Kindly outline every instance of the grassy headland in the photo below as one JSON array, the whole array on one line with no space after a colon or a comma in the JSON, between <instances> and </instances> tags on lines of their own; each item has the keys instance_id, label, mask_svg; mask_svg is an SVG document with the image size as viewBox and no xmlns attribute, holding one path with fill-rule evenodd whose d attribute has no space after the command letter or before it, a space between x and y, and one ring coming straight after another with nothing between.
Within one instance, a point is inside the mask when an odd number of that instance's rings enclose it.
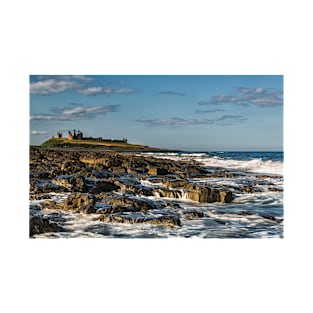
<instances>
[{"instance_id":1,"label":"grassy headland","mask_svg":"<svg viewBox=\"0 0 313 313\"><path fill-rule=\"evenodd\" d=\"M50 138L39 146L41 148L49 148L72 149L91 149L108 150L134 152L138 151L149 152L172 152L178 150L173 150L151 147L145 145L133 144L119 142L111 142L99 141L101 142L90 140L70 140L63 138Z\"/></svg>"}]
</instances>

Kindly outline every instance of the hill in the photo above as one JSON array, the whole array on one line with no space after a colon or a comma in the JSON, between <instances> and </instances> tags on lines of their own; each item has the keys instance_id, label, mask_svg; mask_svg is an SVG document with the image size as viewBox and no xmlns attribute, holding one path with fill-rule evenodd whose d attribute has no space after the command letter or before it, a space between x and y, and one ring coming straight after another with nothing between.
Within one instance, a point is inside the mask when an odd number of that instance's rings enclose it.
<instances>
[{"instance_id":1,"label":"hill","mask_svg":"<svg viewBox=\"0 0 313 313\"><path fill-rule=\"evenodd\" d=\"M56 148L73 149L71 148L78 149L93 149L106 150L123 151L132 152L130 151L156 152L171 152L176 150L163 149L146 146L147 145L132 144L121 142L106 142L102 141L98 142L93 140L70 140L63 138L51 138L46 141L39 146L42 148Z\"/></svg>"}]
</instances>

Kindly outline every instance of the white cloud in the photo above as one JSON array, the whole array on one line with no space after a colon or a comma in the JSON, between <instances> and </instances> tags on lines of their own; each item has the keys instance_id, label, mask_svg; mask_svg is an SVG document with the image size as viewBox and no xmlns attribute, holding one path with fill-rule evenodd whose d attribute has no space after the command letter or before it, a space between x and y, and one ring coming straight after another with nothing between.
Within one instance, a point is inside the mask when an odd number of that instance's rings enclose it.
<instances>
[{"instance_id":1,"label":"white cloud","mask_svg":"<svg viewBox=\"0 0 313 313\"><path fill-rule=\"evenodd\" d=\"M50 79L46 79L48 80L41 80L30 84L30 94L47 95L53 93L58 93L66 91L66 90L75 88L80 87L78 83L74 81L62 80Z\"/></svg>"},{"instance_id":2,"label":"white cloud","mask_svg":"<svg viewBox=\"0 0 313 313\"><path fill-rule=\"evenodd\" d=\"M81 75L73 75L68 77L76 79L83 81L91 81L94 79L92 78L87 76Z\"/></svg>"},{"instance_id":3,"label":"white cloud","mask_svg":"<svg viewBox=\"0 0 313 313\"><path fill-rule=\"evenodd\" d=\"M143 123L147 126L176 126L197 125L209 125L215 123L223 122L226 121L230 124L237 122L241 122L247 119L247 118L240 115L224 115L220 117L213 119L185 119L174 117L175 118L163 119L139 119L135 121Z\"/></svg>"},{"instance_id":4,"label":"white cloud","mask_svg":"<svg viewBox=\"0 0 313 313\"><path fill-rule=\"evenodd\" d=\"M85 95L96 95L100 94L104 92L104 88L102 87L87 87L89 88L78 89L77 92Z\"/></svg>"},{"instance_id":5,"label":"white cloud","mask_svg":"<svg viewBox=\"0 0 313 313\"><path fill-rule=\"evenodd\" d=\"M282 91L280 90L261 88L256 88L238 87L236 95L222 95L212 96L210 100L206 101L201 101L197 104L202 105L220 105L229 103L241 105L256 105L260 107L269 107L283 105Z\"/></svg>"},{"instance_id":6,"label":"white cloud","mask_svg":"<svg viewBox=\"0 0 313 313\"><path fill-rule=\"evenodd\" d=\"M36 130L31 131L31 134L34 135L39 135L48 134L48 131Z\"/></svg>"},{"instance_id":7,"label":"white cloud","mask_svg":"<svg viewBox=\"0 0 313 313\"><path fill-rule=\"evenodd\" d=\"M98 115L105 114L109 112L116 112L119 105L105 105L101 106L95 106L91 107L75 106L77 107L64 108L57 110L55 114L39 114L30 116L30 120L35 121L44 121L42 120L48 121L55 120L64 121L79 120L95 118Z\"/></svg>"},{"instance_id":8,"label":"white cloud","mask_svg":"<svg viewBox=\"0 0 313 313\"><path fill-rule=\"evenodd\" d=\"M98 86L96 87L90 87L77 89L76 91L84 95L99 95L103 94L107 95L116 94L128 94L135 93L135 90L130 88L125 88L115 89L108 87L104 87Z\"/></svg>"},{"instance_id":9,"label":"white cloud","mask_svg":"<svg viewBox=\"0 0 313 313\"><path fill-rule=\"evenodd\" d=\"M30 119L31 121L34 120L32 121L37 120L44 120L48 121L50 120L54 120L56 119L56 115L42 114L37 114L33 115L30 115Z\"/></svg>"},{"instance_id":10,"label":"white cloud","mask_svg":"<svg viewBox=\"0 0 313 313\"><path fill-rule=\"evenodd\" d=\"M55 93L60 93L69 90L88 96L94 96L104 94L104 95L119 94L129 94L137 92L131 88L122 87L115 89L110 87L96 86L90 86L90 82L95 80L93 78L82 75L41 75L36 77L37 81L30 82L30 93L40 95L47 95ZM121 82L117 84L120 86L126 84Z\"/></svg>"},{"instance_id":11,"label":"white cloud","mask_svg":"<svg viewBox=\"0 0 313 313\"><path fill-rule=\"evenodd\" d=\"M135 91L134 89L130 88L119 88L121 89L116 89L114 92L117 94L127 94L134 93Z\"/></svg>"}]
</instances>

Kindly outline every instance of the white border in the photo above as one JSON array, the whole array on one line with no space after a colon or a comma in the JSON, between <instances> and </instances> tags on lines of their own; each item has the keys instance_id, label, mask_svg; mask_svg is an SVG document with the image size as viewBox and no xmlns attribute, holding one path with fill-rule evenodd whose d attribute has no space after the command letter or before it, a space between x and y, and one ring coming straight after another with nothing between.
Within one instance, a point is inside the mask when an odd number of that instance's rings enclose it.
<instances>
[{"instance_id":1,"label":"white border","mask_svg":"<svg viewBox=\"0 0 313 313\"><path fill-rule=\"evenodd\" d=\"M311 115L307 111L310 101L312 62L312 49L310 43L312 25L308 1L299 1L294 5L284 1L137 1L30 1L5 1L1 4L2 54L3 73L1 79L3 90L1 134L5 134L1 159L3 168L4 201L1 230L3 246L1 262L3 299L1 306L3 312L20 310L36 312L72 311L77 312L111 311L132 312L188 311L237 312L282 312L290 309L305 312L312 308L307 282L312 280L312 256L307 239L311 238L310 223L312 216L310 193L310 153ZM286 187L285 192L285 239L281 240L33 240L28 240L28 187L28 138L29 134L28 79L29 74L283 74L285 78L284 138Z\"/></svg>"}]
</instances>

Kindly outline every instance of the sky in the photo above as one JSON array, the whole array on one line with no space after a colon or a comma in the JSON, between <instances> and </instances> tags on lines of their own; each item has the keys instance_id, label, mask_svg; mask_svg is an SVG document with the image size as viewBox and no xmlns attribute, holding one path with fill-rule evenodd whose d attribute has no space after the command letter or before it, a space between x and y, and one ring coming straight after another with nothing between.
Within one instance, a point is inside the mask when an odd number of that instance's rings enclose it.
<instances>
[{"instance_id":1,"label":"sky","mask_svg":"<svg viewBox=\"0 0 313 313\"><path fill-rule=\"evenodd\" d=\"M129 143L148 145L154 147L192 151L283 151L283 75L278 75L30 75L30 144L38 145L61 131L64 138L69 131L74 129L82 131L85 137L98 137L114 139L127 138Z\"/></svg>"}]
</instances>

